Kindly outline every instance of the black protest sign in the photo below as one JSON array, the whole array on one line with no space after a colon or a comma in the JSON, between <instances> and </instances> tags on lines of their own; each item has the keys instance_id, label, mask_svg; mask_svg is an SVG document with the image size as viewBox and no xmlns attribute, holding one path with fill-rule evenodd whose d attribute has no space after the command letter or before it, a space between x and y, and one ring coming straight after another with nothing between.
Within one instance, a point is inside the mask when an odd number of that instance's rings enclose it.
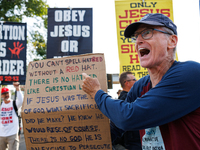
<instances>
[{"instance_id":1,"label":"black protest sign","mask_svg":"<svg viewBox=\"0 0 200 150\"><path fill-rule=\"evenodd\" d=\"M64 56L75 55L83 54L88 53L92 53L92 21L92 8L75 8L71 9L65 8L49 8L48 11L48 31L47 52L47 58L56 58Z\"/></svg>"},{"instance_id":2,"label":"black protest sign","mask_svg":"<svg viewBox=\"0 0 200 150\"><path fill-rule=\"evenodd\" d=\"M27 32L26 34L27 28L26 23L21 23L8 22L4 23L1 23L0 28L0 81L2 85L7 85L12 84L13 81L17 81L21 84L25 84L26 76L26 45L27 41L26 38Z\"/></svg>"}]
</instances>

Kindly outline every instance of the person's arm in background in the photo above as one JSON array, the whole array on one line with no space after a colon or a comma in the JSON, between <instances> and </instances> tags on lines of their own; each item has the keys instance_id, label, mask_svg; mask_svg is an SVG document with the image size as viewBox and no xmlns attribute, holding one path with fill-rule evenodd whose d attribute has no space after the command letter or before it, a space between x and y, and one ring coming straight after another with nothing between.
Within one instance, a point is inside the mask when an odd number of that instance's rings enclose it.
<instances>
[{"instance_id":1,"label":"person's arm in background","mask_svg":"<svg viewBox=\"0 0 200 150\"><path fill-rule=\"evenodd\" d=\"M16 102L17 108L20 108L21 107L23 102L23 98L24 98L20 88L19 82L13 82L13 86L14 86L17 92L17 97Z\"/></svg>"}]
</instances>

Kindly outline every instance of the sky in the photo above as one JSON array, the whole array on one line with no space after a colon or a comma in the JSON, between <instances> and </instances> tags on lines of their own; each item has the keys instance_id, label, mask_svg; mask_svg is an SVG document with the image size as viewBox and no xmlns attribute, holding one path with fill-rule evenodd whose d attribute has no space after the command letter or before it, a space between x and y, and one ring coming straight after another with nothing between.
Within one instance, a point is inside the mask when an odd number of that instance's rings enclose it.
<instances>
[{"instance_id":1,"label":"sky","mask_svg":"<svg viewBox=\"0 0 200 150\"><path fill-rule=\"evenodd\" d=\"M47 4L52 8L56 7L61 8L93 8L93 53L104 53L106 64L106 73L119 74L119 60L118 56L117 35L116 23L115 8L115 1L113 0L65 0L47 0ZM199 5L199 0L173 0L174 23L177 25L178 35L179 41L178 39L177 52L179 61L183 61L192 60L200 62L200 28Z\"/></svg>"}]
</instances>

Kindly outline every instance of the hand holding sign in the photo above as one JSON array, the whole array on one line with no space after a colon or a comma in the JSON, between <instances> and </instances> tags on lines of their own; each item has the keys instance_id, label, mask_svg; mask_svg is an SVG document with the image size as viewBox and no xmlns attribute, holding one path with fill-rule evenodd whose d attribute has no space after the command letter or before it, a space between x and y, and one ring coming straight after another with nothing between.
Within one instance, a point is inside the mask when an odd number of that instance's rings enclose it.
<instances>
[{"instance_id":1,"label":"hand holding sign","mask_svg":"<svg viewBox=\"0 0 200 150\"><path fill-rule=\"evenodd\" d=\"M101 89L100 84L97 78L92 78L85 73L83 73L81 74L85 77L84 81L83 79L82 90L88 94L93 98L94 98L97 91Z\"/></svg>"}]
</instances>

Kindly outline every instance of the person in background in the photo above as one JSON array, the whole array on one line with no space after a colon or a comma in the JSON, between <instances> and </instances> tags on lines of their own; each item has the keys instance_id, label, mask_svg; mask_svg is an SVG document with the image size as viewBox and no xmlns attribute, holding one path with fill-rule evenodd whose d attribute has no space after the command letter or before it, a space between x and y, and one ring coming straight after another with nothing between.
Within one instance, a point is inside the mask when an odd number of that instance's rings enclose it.
<instances>
[{"instance_id":1,"label":"person in background","mask_svg":"<svg viewBox=\"0 0 200 150\"><path fill-rule=\"evenodd\" d=\"M111 138L114 139L115 139L112 143L115 150L121 150L125 149L134 150L142 150L141 145L139 131L126 131L123 135L122 137L118 137L117 139L113 138L112 137L112 132L111 134ZM132 73L128 71L126 72L121 73L120 78L119 76L119 81L122 88L123 89L120 94L118 98L118 99L123 100L125 100L127 96L128 93L136 81L137 81L135 77ZM111 120L111 128L117 128Z\"/></svg>"},{"instance_id":2,"label":"person in background","mask_svg":"<svg viewBox=\"0 0 200 150\"><path fill-rule=\"evenodd\" d=\"M11 94L10 90L6 87L3 87L1 90L1 97L3 100L3 101L0 107L0 150L6 150L8 144L8 150L18 150L19 148L19 138L18 134L19 130L19 120L14 108L14 104L18 109L22 106L23 100L23 96L21 92L19 82L13 82L13 86L14 86L17 92L17 100L13 102L13 100L11 98ZM15 102L15 104L14 103Z\"/></svg>"},{"instance_id":3,"label":"person in background","mask_svg":"<svg viewBox=\"0 0 200 150\"><path fill-rule=\"evenodd\" d=\"M132 87L136 81L137 81L135 77L132 73L133 72L126 71L128 72L124 72L120 75L119 80L120 84L122 88L122 90L118 98L118 99L125 100L128 92L129 92Z\"/></svg>"},{"instance_id":4,"label":"person in background","mask_svg":"<svg viewBox=\"0 0 200 150\"><path fill-rule=\"evenodd\" d=\"M122 91L120 88L117 93L118 97L119 97L119 96Z\"/></svg>"},{"instance_id":5,"label":"person in background","mask_svg":"<svg viewBox=\"0 0 200 150\"><path fill-rule=\"evenodd\" d=\"M83 73L84 78L82 88L85 92L93 97L98 107L104 115L108 117L122 131L111 129L112 134L116 137L124 133L124 131L129 131L140 130L141 141L143 150L199 150L200 148L200 94L199 90L200 80L200 63L192 61L181 62L174 60L176 52L176 48L178 40L177 33L177 28L170 18L160 13L156 13L154 14L147 14L139 21L131 24L126 28L124 34L126 38L131 38L133 43L135 43L135 48L140 60L140 65L148 70L149 75L143 77L136 82L129 92L125 101L112 99L107 93L102 90L97 78L90 78L87 74ZM189 33L191 27L186 28ZM190 38L193 38L192 33Z\"/></svg>"}]
</instances>

